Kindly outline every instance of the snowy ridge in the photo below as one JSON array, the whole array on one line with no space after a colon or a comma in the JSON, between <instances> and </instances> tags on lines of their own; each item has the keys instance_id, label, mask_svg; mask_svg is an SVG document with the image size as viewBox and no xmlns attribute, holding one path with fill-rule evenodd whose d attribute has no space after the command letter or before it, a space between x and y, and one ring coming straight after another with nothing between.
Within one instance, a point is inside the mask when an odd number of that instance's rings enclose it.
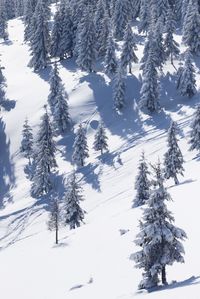
<instances>
[{"instance_id":1,"label":"snowy ridge","mask_svg":"<svg viewBox=\"0 0 200 299\"><path fill-rule=\"evenodd\" d=\"M72 60L59 64L60 73L69 96L70 113L75 124L81 121L87 124L88 143L90 156L86 165L78 171L84 192L85 201L81 205L87 212L84 225L73 231L63 228L60 233L60 246L54 246L54 233L48 232L46 227L47 215L44 200L37 201L29 196L30 184L24 172L25 160L19 153L22 126L26 117L28 117L35 133L49 92L49 67L38 76L27 65L30 59L28 48L23 41L23 26L20 19L9 21L9 42L0 44L2 65L5 67L4 74L7 80L7 97L16 102L13 109L2 112L1 122L2 150L1 148L2 167L7 183L12 187L10 191L7 186L2 186L1 196L7 197L8 202L5 208L0 211L0 276L2 284L1 289L2 298L7 299L18 298L22 299L89 298L130 299L139 296L146 296L146 292L137 293L137 286L141 277L141 272L134 268L134 263L129 258L137 249L133 241L138 230L138 222L141 216L141 209L131 209L134 192L134 180L141 151L145 150L147 160L153 163L157 160L158 156L162 159L166 149L166 132L172 119L176 121L181 132L179 144L185 159L185 173L178 186L174 186L172 181L167 182L168 189L174 201L168 205L175 215L176 223L186 231L188 238L185 243L185 264L177 264L167 268L169 281L178 281L157 292L148 293L149 298L167 298L196 299L200 290L199 282L200 268L199 256L200 246L198 239L199 231L199 205L198 194L200 177L199 172L199 161L193 152L188 151L188 131L195 105L199 102L199 93L190 100L177 95L174 83L174 75L167 74L168 70L172 74L174 70L170 64L164 67L165 78L161 78L161 103L164 108L158 115L148 116L139 112L136 103L139 96L140 85L138 65L134 67L134 77L127 76L127 100L124 115L116 115L112 110L111 89L108 78L100 72L89 74L79 71ZM73 134L56 139L58 148L57 161L59 168L60 179L66 178L73 169L71 162L72 144L74 138ZM102 119L108 133L109 153L103 156L103 164L92 148L97 126ZM136 51L139 58L142 54L142 46ZM197 79L197 88L200 87L200 76L198 72ZM121 235L120 230L126 230L125 234ZM120 153L121 162L117 161ZM5 125L6 137L3 129Z\"/></svg>"}]
</instances>

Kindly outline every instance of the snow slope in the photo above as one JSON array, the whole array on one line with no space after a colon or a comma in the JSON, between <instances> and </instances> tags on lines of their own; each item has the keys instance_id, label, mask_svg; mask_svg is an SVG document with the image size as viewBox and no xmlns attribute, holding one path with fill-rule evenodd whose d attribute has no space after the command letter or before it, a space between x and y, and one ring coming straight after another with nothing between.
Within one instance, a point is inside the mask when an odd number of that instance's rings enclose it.
<instances>
[{"instance_id":1,"label":"snow slope","mask_svg":"<svg viewBox=\"0 0 200 299\"><path fill-rule=\"evenodd\" d=\"M169 209L174 212L176 224L187 232L189 238L185 243L185 264L177 264L167 268L169 282L176 280L177 283L148 294L148 298L155 298L197 299L200 291L199 229L200 225L198 192L200 183L199 162L194 153L188 151L188 133L190 121L195 105L199 100L199 93L191 100L179 97L176 92L172 65L167 65L164 71L166 75L162 80L161 103L164 109L158 115L148 116L138 111L137 104L141 84L138 65L133 67L134 75L127 78L127 106L123 115L117 116L112 110L111 86L108 79L103 73L89 74L79 71L73 61L63 62L59 69L69 97L70 112L76 128L80 121L87 123L87 133L90 150L90 157L86 166L79 170L85 199L82 206L87 212L84 225L73 231L63 228L60 233L60 245L54 247L54 233L50 233L46 228L47 214L44 200L37 201L29 195L30 183L24 172L24 167L27 161L21 157L19 150L22 126L26 115L36 132L47 98L49 89L48 83L50 67L39 75L34 73L27 66L29 59L28 47L23 42L23 26L20 18L9 22L10 42L0 44L1 63L5 68L4 73L7 80L7 96L10 101L6 110L1 112L0 127L1 141L0 152L1 186L0 194L6 205L0 212L0 278L1 284L0 293L2 299L62 299L66 298L73 299L128 299L147 296L146 292L138 293L137 286L141 277L141 271L134 268L134 263L130 259L130 255L137 250L133 242L138 231L138 221L141 216L141 209L131 209L134 194L134 179L137 172L137 165L141 151L145 150L147 159L153 163L166 151L166 131L171 119L178 121L180 132L180 144L185 160L185 177L180 179L180 186L174 186L172 181L168 182L169 191L174 201L169 203ZM59 173L58 183L72 171L71 156L74 132L69 135L57 138ZM103 157L103 164L92 148L93 137L100 118L104 121L108 132L110 152ZM142 46L140 46L137 54L140 58L142 54ZM200 84L200 74L196 82ZM121 163L117 158L120 153ZM123 235L120 230L125 230Z\"/></svg>"}]
</instances>

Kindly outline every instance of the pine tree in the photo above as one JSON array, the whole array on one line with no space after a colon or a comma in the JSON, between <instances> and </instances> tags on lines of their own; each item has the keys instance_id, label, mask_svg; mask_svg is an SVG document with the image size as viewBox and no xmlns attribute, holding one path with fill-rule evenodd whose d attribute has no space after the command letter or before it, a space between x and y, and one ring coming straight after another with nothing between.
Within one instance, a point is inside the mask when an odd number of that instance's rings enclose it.
<instances>
[{"instance_id":1,"label":"pine tree","mask_svg":"<svg viewBox=\"0 0 200 299\"><path fill-rule=\"evenodd\" d=\"M194 114L191 126L190 139L189 141L190 145L190 150L197 150L200 154L200 105L198 105Z\"/></svg>"},{"instance_id":2,"label":"pine tree","mask_svg":"<svg viewBox=\"0 0 200 299\"><path fill-rule=\"evenodd\" d=\"M12 19L15 17L15 1L13 0L4 0L5 9L6 13L6 16L7 20Z\"/></svg>"},{"instance_id":3,"label":"pine tree","mask_svg":"<svg viewBox=\"0 0 200 299\"><path fill-rule=\"evenodd\" d=\"M138 59L134 51L135 50L137 49L134 39L134 36L130 25L128 22L126 29L124 38L124 42L122 50L121 58L121 62L122 66L126 71L128 65L129 69L129 73L132 73L131 69L132 65L132 62L137 63L138 63Z\"/></svg>"},{"instance_id":4,"label":"pine tree","mask_svg":"<svg viewBox=\"0 0 200 299\"><path fill-rule=\"evenodd\" d=\"M143 152L141 156L138 168L138 174L136 178L135 187L136 191L136 195L133 202L133 207L137 207L142 205L146 203L148 200L150 196L150 186L151 184L149 179L148 178L148 177L150 173L148 169L148 166L145 159L144 152Z\"/></svg>"},{"instance_id":5,"label":"pine tree","mask_svg":"<svg viewBox=\"0 0 200 299\"><path fill-rule=\"evenodd\" d=\"M181 66L178 71L178 82L177 87L181 96L186 96L190 98L194 96L196 92L196 87L195 70L192 61L192 57L190 52L188 51L186 54L184 66Z\"/></svg>"},{"instance_id":6,"label":"pine tree","mask_svg":"<svg viewBox=\"0 0 200 299\"><path fill-rule=\"evenodd\" d=\"M100 124L97 131L95 135L94 146L95 151L101 151L101 155L102 155L104 150L106 151L108 150L108 146L107 141L108 137L106 135L105 129L103 123L100 123Z\"/></svg>"},{"instance_id":7,"label":"pine tree","mask_svg":"<svg viewBox=\"0 0 200 299\"><path fill-rule=\"evenodd\" d=\"M72 158L74 162L77 166L84 166L85 159L89 157L88 150L86 135L85 129L83 128L82 124L80 124L78 130L76 134L75 143L74 141L73 149L74 149Z\"/></svg>"},{"instance_id":8,"label":"pine tree","mask_svg":"<svg viewBox=\"0 0 200 299\"><path fill-rule=\"evenodd\" d=\"M156 173L156 180L157 182L155 188L152 192L150 197L147 201L147 207L144 209L142 221L140 223L140 231L136 238L136 245L140 246L141 250L137 252L133 255L137 268L144 269L143 278L139 285L139 289L149 289L153 287L156 287L159 281L159 276L161 275L162 284L167 284L166 273L166 266L171 265L175 262L184 263L183 253L184 255L184 249L181 241L187 237L185 231L173 225L174 219L171 213L167 208L166 202L171 200L170 196L163 184L163 179L160 164L155 167Z\"/></svg>"},{"instance_id":9,"label":"pine tree","mask_svg":"<svg viewBox=\"0 0 200 299\"><path fill-rule=\"evenodd\" d=\"M175 21L172 9L170 7L168 10L166 24L166 37L164 43L165 52L166 58L169 58L170 56L171 63L173 66L173 59L178 56L180 52L179 48L179 44L174 40L173 35L175 31L176 27L175 26Z\"/></svg>"},{"instance_id":10,"label":"pine tree","mask_svg":"<svg viewBox=\"0 0 200 299\"><path fill-rule=\"evenodd\" d=\"M0 65L0 106L2 105L5 99L5 94L6 80L2 72L2 68L3 69Z\"/></svg>"},{"instance_id":11,"label":"pine tree","mask_svg":"<svg viewBox=\"0 0 200 299\"><path fill-rule=\"evenodd\" d=\"M198 55L199 53L200 55L200 14L198 10L198 7L197 0L190 0L187 10L187 12L184 20L183 33L183 41L189 48L191 52Z\"/></svg>"},{"instance_id":12,"label":"pine tree","mask_svg":"<svg viewBox=\"0 0 200 299\"><path fill-rule=\"evenodd\" d=\"M16 3L16 16L19 17L23 16L24 12L24 1L22 0L17 0Z\"/></svg>"},{"instance_id":13,"label":"pine tree","mask_svg":"<svg viewBox=\"0 0 200 299\"><path fill-rule=\"evenodd\" d=\"M26 42L29 41L32 33L36 31L32 30L32 26L33 18L35 18L34 13L36 5L36 1L34 0L26 0L24 4L24 19L23 17L25 25L24 34L24 39Z\"/></svg>"},{"instance_id":14,"label":"pine tree","mask_svg":"<svg viewBox=\"0 0 200 299\"><path fill-rule=\"evenodd\" d=\"M50 75L50 92L48 96L48 102L52 113L53 115L56 103L56 99L59 93L62 83L61 79L59 75L57 64L55 63Z\"/></svg>"},{"instance_id":15,"label":"pine tree","mask_svg":"<svg viewBox=\"0 0 200 299\"><path fill-rule=\"evenodd\" d=\"M120 40L124 39L123 38L125 29L127 25L128 19L128 15L127 2L126 0L122 1L120 0L116 0L115 3L114 9L113 11L112 20L114 32L114 37Z\"/></svg>"},{"instance_id":16,"label":"pine tree","mask_svg":"<svg viewBox=\"0 0 200 299\"><path fill-rule=\"evenodd\" d=\"M28 119L26 117L23 127L22 136L21 147L20 149L24 156L25 157L29 159L29 164L33 153L33 138L32 129L28 123Z\"/></svg>"},{"instance_id":17,"label":"pine tree","mask_svg":"<svg viewBox=\"0 0 200 299\"><path fill-rule=\"evenodd\" d=\"M82 192L82 188L79 186L75 173L74 173L69 181L68 185L67 186L67 191L64 197L64 203L65 201L64 210L64 220L67 225L69 225L70 229L75 229L76 227L80 227L81 223L82 222L83 222L85 211L80 207L80 203L83 199Z\"/></svg>"},{"instance_id":18,"label":"pine tree","mask_svg":"<svg viewBox=\"0 0 200 299\"><path fill-rule=\"evenodd\" d=\"M157 110L160 108L159 99L159 91L158 76L156 68L155 61L154 52L150 50L149 56L146 63L143 76L143 80L141 90L140 92L141 96L140 102L139 104L140 108L146 108L151 112L159 111Z\"/></svg>"},{"instance_id":19,"label":"pine tree","mask_svg":"<svg viewBox=\"0 0 200 299\"><path fill-rule=\"evenodd\" d=\"M107 44L107 46L105 58L104 64L105 66L105 72L106 74L111 76L115 74L117 69L117 61L115 53L115 42L114 42L112 33L111 31L108 37Z\"/></svg>"},{"instance_id":20,"label":"pine tree","mask_svg":"<svg viewBox=\"0 0 200 299\"><path fill-rule=\"evenodd\" d=\"M61 135L63 133L70 127L70 119L68 103L67 101L68 99L67 93L65 92L64 88L60 83L59 88L59 90L55 100L55 105L53 113L54 120L55 122L55 126L59 133L60 131Z\"/></svg>"},{"instance_id":21,"label":"pine tree","mask_svg":"<svg viewBox=\"0 0 200 299\"><path fill-rule=\"evenodd\" d=\"M47 66L48 59L49 59L48 55L50 39L49 32L48 22L47 15L48 17L47 11L46 4L44 4L44 0L38 0L34 15L36 22L35 24L36 28L35 32L32 33L31 38L31 54L32 58L29 64L29 66L34 68L34 71L39 71Z\"/></svg>"},{"instance_id":22,"label":"pine tree","mask_svg":"<svg viewBox=\"0 0 200 299\"><path fill-rule=\"evenodd\" d=\"M90 10L90 8L85 8L85 9L81 23L79 27L78 38L78 44L76 49L77 51L77 57L76 62L79 67L84 70L91 73L94 68L94 63L96 54L95 43L95 32L93 20L93 16Z\"/></svg>"},{"instance_id":23,"label":"pine tree","mask_svg":"<svg viewBox=\"0 0 200 299\"><path fill-rule=\"evenodd\" d=\"M62 26L60 10L58 9L55 14L54 17L53 27L52 30L51 37L50 54L53 57L60 57L60 45L62 30Z\"/></svg>"},{"instance_id":24,"label":"pine tree","mask_svg":"<svg viewBox=\"0 0 200 299\"><path fill-rule=\"evenodd\" d=\"M35 170L33 176L32 190L32 195L36 198L48 193L53 187L51 179L51 174L53 170L57 167L55 156L56 149L55 144L53 140L53 135L48 114L46 110L41 119L41 122L38 134L36 148L34 154L34 158Z\"/></svg>"},{"instance_id":25,"label":"pine tree","mask_svg":"<svg viewBox=\"0 0 200 299\"><path fill-rule=\"evenodd\" d=\"M1 0L0 3L0 39L8 40L6 39L8 39L7 24L7 18L5 8L5 4L3 0Z\"/></svg>"},{"instance_id":26,"label":"pine tree","mask_svg":"<svg viewBox=\"0 0 200 299\"><path fill-rule=\"evenodd\" d=\"M116 74L114 77L113 82L113 105L114 109L116 112L120 112L125 105L125 84L123 74L123 70L120 64L119 63L118 68Z\"/></svg>"},{"instance_id":27,"label":"pine tree","mask_svg":"<svg viewBox=\"0 0 200 299\"><path fill-rule=\"evenodd\" d=\"M149 28L150 22L150 16L149 5L149 1L147 0L141 0L140 13L140 21L138 26L138 30L140 34L142 32L147 33Z\"/></svg>"},{"instance_id":28,"label":"pine tree","mask_svg":"<svg viewBox=\"0 0 200 299\"><path fill-rule=\"evenodd\" d=\"M176 185L177 184L179 183L177 176L177 174L181 174L183 176L184 169L183 166L183 162L184 162L182 154L180 149L178 145L178 141L176 136L177 134L177 126L176 122L172 122L168 131L168 149L166 153L165 152L164 165L164 170L165 178L168 179L173 178Z\"/></svg>"},{"instance_id":29,"label":"pine tree","mask_svg":"<svg viewBox=\"0 0 200 299\"><path fill-rule=\"evenodd\" d=\"M162 70L163 64L164 64L166 60L166 56L163 39L163 21L162 17L159 17L156 23L155 27L154 38L155 42L155 46L154 53L156 66Z\"/></svg>"},{"instance_id":30,"label":"pine tree","mask_svg":"<svg viewBox=\"0 0 200 299\"><path fill-rule=\"evenodd\" d=\"M56 197L52 197L50 201L50 206L49 219L47 225L48 223L48 229L51 231L55 231L55 243L57 244L59 243L58 238L59 228L61 224L62 217L61 213L61 209L59 203L59 199Z\"/></svg>"}]
</instances>

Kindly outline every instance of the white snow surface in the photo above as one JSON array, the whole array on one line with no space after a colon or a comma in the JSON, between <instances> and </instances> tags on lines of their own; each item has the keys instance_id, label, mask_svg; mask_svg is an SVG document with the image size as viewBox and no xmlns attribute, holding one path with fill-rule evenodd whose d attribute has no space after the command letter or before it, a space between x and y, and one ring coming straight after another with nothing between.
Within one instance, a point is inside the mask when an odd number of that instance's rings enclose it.
<instances>
[{"instance_id":1,"label":"white snow surface","mask_svg":"<svg viewBox=\"0 0 200 299\"><path fill-rule=\"evenodd\" d=\"M164 66L165 77L161 77L161 103L163 111L150 117L138 111L137 105L141 83L139 65L133 65L134 76L128 76L126 81L127 89L127 104L122 115L116 115L112 109L111 88L109 84L109 78L100 72L89 74L80 71L72 60L66 61L59 65L59 70L69 96L70 112L76 129L80 120L87 124L87 134L90 151L90 156L85 167L79 170L79 176L84 192L85 201L81 205L87 212L84 224L79 228L71 231L66 227L61 229L58 246L54 246L54 233L47 230L46 224L48 215L42 200L38 201L30 197L30 183L23 170L27 162L19 152L22 127L26 116L36 134L49 90L48 82L50 67L39 74L34 73L27 65L30 59L29 48L23 41L23 25L20 19L9 21L9 42L0 44L1 65L5 67L4 74L7 80L7 96L10 101L16 101L15 108L11 107L10 111L2 110L0 124L1 144L0 148L1 170L1 196L5 201L5 207L0 210L0 298L8 299L129 299L138 297L178 299L198 299L200 292L200 261L199 257L200 247L199 237L200 219L199 214L200 206L199 195L200 173L200 161L196 158L196 153L188 151L188 135L191 118L195 106L199 101L199 92L192 100L178 96L175 86L174 69L171 65ZM134 263L129 256L138 249L133 242L138 231L138 222L142 213L141 208L131 209L132 201L135 195L134 184L140 154L143 149L149 162L155 163L159 156L161 160L166 150L166 133L171 119L177 121L180 129L180 145L185 161L185 176L180 179L180 185L174 186L173 181L167 181L167 188L174 200L167 205L174 214L177 225L186 231L188 238L185 243L185 263L167 267L167 275L169 283L173 281L177 282L151 293L137 291L137 286L141 278L141 271L134 268ZM60 177L66 178L73 168L71 161L72 145L74 138L73 132L56 139L58 150L57 157ZM107 131L110 152L104 158L103 164L92 148L96 127L101 119L104 123ZM142 57L142 45L136 54ZM200 86L200 74L196 81ZM121 164L117 158L119 153L121 158ZM196 60L196 69L200 61ZM180 35L176 39L180 41Z\"/></svg>"}]
</instances>

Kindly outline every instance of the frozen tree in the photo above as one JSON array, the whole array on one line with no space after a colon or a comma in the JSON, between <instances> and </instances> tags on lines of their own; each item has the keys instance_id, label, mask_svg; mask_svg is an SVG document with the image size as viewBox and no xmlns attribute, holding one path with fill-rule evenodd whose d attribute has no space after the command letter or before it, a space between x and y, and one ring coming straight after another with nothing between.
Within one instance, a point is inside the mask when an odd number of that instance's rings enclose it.
<instances>
[{"instance_id":1,"label":"frozen tree","mask_svg":"<svg viewBox=\"0 0 200 299\"><path fill-rule=\"evenodd\" d=\"M169 7L169 0L157 0L153 2L156 3L156 12L157 18L160 18L161 17L163 23L164 23L167 17L167 11Z\"/></svg>"},{"instance_id":2,"label":"frozen tree","mask_svg":"<svg viewBox=\"0 0 200 299\"><path fill-rule=\"evenodd\" d=\"M85 8L84 14L79 27L78 33L78 42L76 50L77 52L77 57L76 62L79 67L84 70L90 72L92 72L94 65L96 55L95 42L95 31L93 19L93 15L89 8Z\"/></svg>"},{"instance_id":3,"label":"frozen tree","mask_svg":"<svg viewBox=\"0 0 200 299\"><path fill-rule=\"evenodd\" d=\"M175 31L176 27L175 26L175 21L173 12L171 8L168 9L166 24L166 35L164 43L165 52L166 58L169 58L170 56L171 63L173 66L173 58L178 56L180 52L179 48L179 44L174 40L173 35Z\"/></svg>"},{"instance_id":4,"label":"frozen tree","mask_svg":"<svg viewBox=\"0 0 200 299\"><path fill-rule=\"evenodd\" d=\"M105 66L105 70L106 74L111 75L115 74L116 73L117 65L117 61L115 51L115 44L112 33L111 31L108 37L106 52L104 64Z\"/></svg>"},{"instance_id":5,"label":"frozen tree","mask_svg":"<svg viewBox=\"0 0 200 299\"><path fill-rule=\"evenodd\" d=\"M57 166L55 158L56 147L53 139L53 135L48 114L46 110L41 119L41 122L38 134L37 139L36 147L34 153L34 157L35 171L34 169L32 188L31 187L32 195L36 198L48 193L53 187L51 177L52 172Z\"/></svg>"},{"instance_id":6,"label":"frozen tree","mask_svg":"<svg viewBox=\"0 0 200 299\"><path fill-rule=\"evenodd\" d=\"M61 224L62 219L61 210L59 203L59 199L53 195L52 194L50 201L50 207L48 223L48 229L51 231L55 231L55 243L58 244L58 238L59 228Z\"/></svg>"},{"instance_id":7,"label":"frozen tree","mask_svg":"<svg viewBox=\"0 0 200 299\"><path fill-rule=\"evenodd\" d=\"M7 24L7 18L5 8L5 4L3 0L1 0L0 3L0 39L4 39L4 40L8 39Z\"/></svg>"},{"instance_id":8,"label":"frozen tree","mask_svg":"<svg viewBox=\"0 0 200 299\"><path fill-rule=\"evenodd\" d=\"M100 123L100 124L97 131L95 135L94 146L95 151L101 151L101 153L102 155L104 150L106 151L108 150L108 146L107 142L108 136L107 138L105 128L103 124L104 123Z\"/></svg>"},{"instance_id":9,"label":"frozen tree","mask_svg":"<svg viewBox=\"0 0 200 299\"><path fill-rule=\"evenodd\" d=\"M113 79L113 106L115 111L119 113L125 105L125 84L124 80L123 71L121 64L119 64L117 70L117 71Z\"/></svg>"},{"instance_id":10,"label":"frozen tree","mask_svg":"<svg viewBox=\"0 0 200 299\"><path fill-rule=\"evenodd\" d=\"M83 128L82 124L80 124L78 130L76 134L75 141L73 146L73 150L74 149L72 158L74 162L77 166L84 166L85 159L89 157L88 150L86 134L85 128Z\"/></svg>"},{"instance_id":11,"label":"frozen tree","mask_svg":"<svg viewBox=\"0 0 200 299\"><path fill-rule=\"evenodd\" d=\"M13 19L15 16L15 0L4 0L5 9L6 13L6 18L9 19Z\"/></svg>"},{"instance_id":12,"label":"frozen tree","mask_svg":"<svg viewBox=\"0 0 200 299\"><path fill-rule=\"evenodd\" d=\"M143 71L143 78L142 85L140 93L141 95L140 102L139 104L140 108L145 108L151 112L157 111L160 107L159 100L159 89L158 76L156 68L155 60L153 51L150 51L149 56L146 63L145 68Z\"/></svg>"},{"instance_id":13,"label":"frozen tree","mask_svg":"<svg viewBox=\"0 0 200 299\"><path fill-rule=\"evenodd\" d=\"M31 34L35 31L33 30L32 29L32 25L34 14L35 9L36 5L36 0L26 0L24 3L24 21L25 25L24 34L24 40L29 42Z\"/></svg>"},{"instance_id":14,"label":"frozen tree","mask_svg":"<svg viewBox=\"0 0 200 299\"><path fill-rule=\"evenodd\" d=\"M170 196L163 184L163 179L160 164L155 167L156 173L156 184L155 188L152 192L150 197L147 201L147 207L144 208L143 213L142 221L140 221L140 231L136 237L135 244L141 247L141 250L137 252L133 255L136 265L136 267L144 270L143 274L143 278L139 285L139 289L149 289L158 285L160 276L163 284L167 284L166 271L166 266L171 265L175 262L184 263L183 253L184 255L184 249L181 241L187 237L184 231L174 225L174 218L171 213L167 208L166 202L171 200Z\"/></svg>"},{"instance_id":15,"label":"frozen tree","mask_svg":"<svg viewBox=\"0 0 200 299\"><path fill-rule=\"evenodd\" d=\"M198 105L195 112L192 120L190 136L190 141L189 139L190 146L190 150L197 150L200 154L200 105Z\"/></svg>"},{"instance_id":16,"label":"frozen tree","mask_svg":"<svg viewBox=\"0 0 200 299\"><path fill-rule=\"evenodd\" d=\"M58 70L57 64L55 63L53 68L52 69L50 76L50 92L48 96L48 102L51 109L52 115L54 110L55 109L56 99L59 93L60 87L62 84L61 78L60 78Z\"/></svg>"},{"instance_id":17,"label":"frozen tree","mask_svg":"<svg viewBox=\"0 0 200 299\"><path fill-rule=\"evenodd\" d=\"M22 135L21 147L20 149L24 156L29 159L29 164L30 162L30 160L33 154L33 138L32 129L29 124L28 121L28 119L26 118L23 126Z\"/></svg>"},{"instance_id":18,"label":"frozen tree","mask_svg":"<svg viewBox=\"0 0 200 299\"><path fill-rule=\"evenodd\" d=\"M54 17L53 27L52 30L51 37L50 54L53 57L60 57L60 45L62 30L62 26L60 10L58 9L55 14Z\"/></svg>"},{"instance_id":19,"label":"frozen tree","mask_svg":"<svg viewBox=\"0 0 200 299\"><path fill-rule=\"evenodd\" d=\"M190 51L196 54L200 54L200 14L198 10L198 7L197 0L190 0L187 10L187 12L184 20L183 33L183 42L189 47Z\"/></svg>"},{"instance_id":20,"label":"frozen tree","mask_svg":"<svg viewBox=\"0 0 200 299\"><path fill-rule=\"evenodd\" d=\"M59 88L58 93L55 99L55 106L53 112L53 117L55 122L55 126L59 133L60 131L61 135L63 133L70 127L70 119L68 103L67 101L68 99L67 93L66 93L62 84L59 84Z\"/></svg>"},{"instance_id":21,"label":"frozen tree","mask_svg":"<svg viewBox=\"0 0 200 299\"><path fill-rule=\"evenodd\" d=\"M149 57L149 53L152 52L153 54L155 47L156 49L155 41L153 33L152 26L151 27L148 33L146 42L145 43L143 52L143 56L140 62L141 66L140 64L140 69L144 71L144 70L146 66L147 61ZM154 55L154 59L155 61L155 57Z\"/></svg>"},{"instance_id":22,"label":"frozen tree","mask_svg":"<svg viewBox=\"0 0 200 299\"><path fill-rule=\"evenodd\" d=\"M113 25L114 33L115 38L122 40L124 35L125 30L128 20L128 13L127 4L127 0L122 1L120 0L116 0L115 3L114 9L113 10L112 21Z\"/></svg>"},{"instance_id":23,"label":"frozen tree","mask_svg":"<svg viewBox=\"0 0 200 299\"><path fill-rule=\"evenodd\" d=\"M184 66L181 66L178 71L178 82L177 87L181 96L186 96L190 98L194 96L196 92L196 87L195 70L192 61L192 57L190 52L188 51L186 54Z\"/></svg>"},{"instance_id":24,"label":"frozen tree","mask_svg":"<svg viewBox=\"0 0 200 299\"><path fill-rule=\"evenodd\" d=\"M137 207L142 205L146 203L150 196L150 185L151 185L150 181L148 177L150 173L148 169L148 166L143 152L141 156L138 168L138 174L136 178L135 185L136 195L133 202L133 207Z\"/></svg>"},{"instance_id":25,"label":"frozen tree","mask_svg":"<svg viewBox=\"0 0 200 299\"><path fill-rule=\"evenodd\" d=\"M5 99L5 94L6 80L2 72L2 68L3 69L0 65L0 106L2 105Z\"/></svg>"},{"instance_id":26,"label":"frozen tree","mask_svg":"<svg viewBox=\"0 0 200 299\"><path fill-rule=\"evenodd\" d=\"M132 65L132 62L137 63L138 63L138 59L134 51L135 50L137 49L134 39L134 36L130 25L128 22L126 29L124 38L124 42L122 50L121 59L121 63L122 67L126 70L128 66L129 68L129 73L132 73L131 69Z\"/></svg>"},{"instance_id":27,"label":"frozen tree","mask_svg":"<svg viewBox=\"0 0 200 299\"><path fill-rule=\"evenodd\" d=\"M81 223L82 222L83 222L85 211L80 207L80 203L83 199L82 193L82 189L77 180L75 173L73 173L72 177L71 177L67 186L67 190L64 196L64 220L67 225L69 225L70 229L75 229L76 227L80 227Z\"/></svg>"},{"instance_id":28,"label":"frozen tree","mask_svg":"<svg viewBox=\"0 0 200 299\"><path fill-rule=\"evenodd\" d=\"M31 39L31 54L32 58L29 64L30 66L34 68L34 71L39 71L47 66L48 59L49 59L48 55L50 39L49 32L48 22L46 8L46 4L44 4L44 0L38 0L38 2L35 11L34 16L36 19L35 28L35 32L32 32Z\"/></svg>"},{"instance_id":29,"label":"frozen tree","mask_svg":"<svg viewBox=\"0 0 200 299\"><path fill-rule=\"evenodd\" d=\"M153 35L155 46L154 53L156 66L160 68L162 71L162 67L166 60L166 56L163 39L163 21L162 17L159 17L156 23L155 27L154 36Z\"/></svg>"},{"instance_id":30,"label":"frozen tree","mask_svg":"<svg viewBox=\"0 0 200 299\"><path fill-rule=\"evenodd\" d=\"M23 16L24 12L24 0L17 0L16 3L16 16L19 17Z\"/></svg>"},{"instance_id":31,"label":"frozen tree","mask_svg":"<svg viewBox=\"0 0 200 299\"><path fill-rule=\"evenodd\" d=\"M150 23L150 18L149 1L147 0L141 0L140 13L140 21L138 27L138 29L139 33L144 32L144 33L148 32L148 30Z\"/></svg>"},{"instance_id":32,"label":"frozen tree","mask_svg":"<svg viewBox=\"0 0 200 299\"><path fill-rule=\"evenodd\" d=\"M182 154L180 149L178 145L178 141L176 136L178 131L176 122L172 122L168 131L168 149L164 157L164 174L166 179L174 178L175 185L179 183L177 176L177 174L181 174L183 176L184 169L183 166L183 162L184 162Z\"/></svg>"}]
</instances>

